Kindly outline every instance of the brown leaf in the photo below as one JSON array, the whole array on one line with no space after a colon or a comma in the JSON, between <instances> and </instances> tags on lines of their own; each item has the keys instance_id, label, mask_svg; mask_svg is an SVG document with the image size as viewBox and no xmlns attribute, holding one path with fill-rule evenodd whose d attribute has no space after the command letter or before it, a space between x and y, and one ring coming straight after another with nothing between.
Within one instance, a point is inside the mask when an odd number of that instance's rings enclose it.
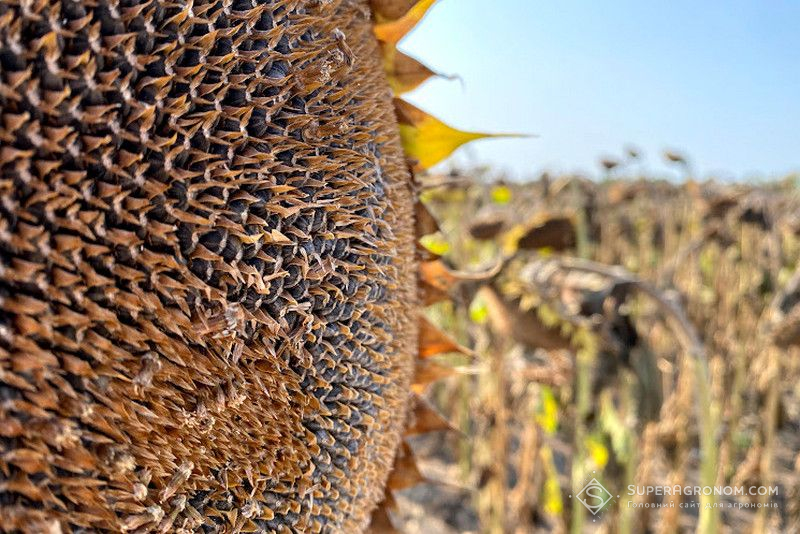
<instances>
[{"instance_id":1,"label":"brown leaf","mask_svg":"<svg viewBox=\"0 0 800 534\"><path fill-rule=\"evenodd\" d=\"M794 306L773 328L773 337L775 345L780 348L787 348L791 346L795 346L800 345L800 306Z\"/></svg>"},{"instance_id":2,"label":"brown leaf","mask_svg":"<svg viewBox=\"0 0 800 534\"><path fill-rule=\"evenodd\" d=\"M600 162L601 166L608 171L610 171L619 166L619 161L609 158L604 158L600 160Z\"/></svg>"},{"instance_id":3,"label":"brown leaf","mask_svg":"<svg viewBox=\"0 0 800 534\"><path fill-rule=\"evenodd\" d=\"M422 396L414 395L415 404L411 413L408 427L405 432L405 435L414 435L443 430L455 430L454 425L447 420L442 414L425 399Z\"/></svg>"},{"instance_id":4,"label":"brown leaf","mask_svg":"<svg viewBox=\"0 0 800 534\"><path fill-rule=\"evenodd\" d=\"M668 161L674 163L685 165L687 164L687 160L685 156L674 151L670 151L668 150L663 153L664 158Z\"/></svg>"},{"instance_id":5,"label":"brown leaf","mask_svg":"<svg viewBox=\"0 0 800 534\"><path fill-rule=\"evenodd\" d=\"M499 262L488 270L477 272L458 271L449 269L441 259L420 262L419 268L419 286L421 293L421 300L425 306L447 299L450 291L457 283L470 281L474 282L487 281L497 275L503 266L503 262Z\"/></svg>"},{"instance_id":6,"label":"brown leaf","mask_svg":"<svg viewBox=\"0 0 800 534\"><path fill-rule=\"evenodd\" d=\"M399 95L413 90L430 78L437 75L437 73L416 59L405 54L397 49L393 44L385 43L382 47L384 70L390 85L395 95Z\"/></svg>"},{"instance_id":7,"label":"brown leaf","mask_svg":"<svg viewBox=\"0 0 800 534\"><path fill-rule=\"evenodd\" d=\"M419 395L424 393L428 385L439 380L458 374L458 370L452 367L444 366L432 361L426 360L419 360L416 365L415 374L412 380L412 391Z\"/></svg>"},{"instance_id":8,"label":"brown leaf","mask_svg":"<svg viewBox=\"0 0 800 534\"><path fill-rule=\"evenodd\" d=\"M472 355L472 351L458 343L427 320L424 316L420 316L419 343L419 350L418 354L420 359L429 358L436 355L451 352L455 352L467 355Z\"/></svg>"},{"instance_id":9,"label":"brown leaf","mask_svg":"<svg viewBox=\"0 0 800 534\"><path fill-rule=\"evenodd\" d=\"M449 294L445 291L442 290L423 281L420 281L419 288L420 295L418 295L423 306L428 306L440 302L445 301L449 299Z\"/></svg>"},{"instance_id":10,"label":"brown leaf","mask_svg":"<svg viewBox=\"0 0 800 534\"><path fill-rule=\"evenodd\" d=\"M370 0L370 6L376 18L382 22L387 21L396 20L402 17L414 6L417 0Z\"/></svg>"},{"instance_id":11,"label":"brown leaf","mask_svg":"<svg viewBox=\"0 0 800 534\"><path fill-rule=\"evenodd\" d=\"M537 223L530 227L520 239L517 244L520 249L528 250L546 248L550 248L556 251L562 251L574 248L577 242L577 233L575 225L571 218L563 216L556 216Z\"/></svg>"},{"instance_id":12,"label":"brown leaf","mask_svg":"<svg viewBox=\"0 0 800 534\"><path fill-rule=\"evenodd\" d=\"M396 529L392 523L389 512L382 502L373 512L368 532L371 534L401 534L399 530Z\"/></svg>"},{"instance_id":13,"label":"brown leaf","mask_svg":"<svg viewBox=\"0 0 800 534\"><path fill-rule=\"evenodd\" d=\"M739 198L735 196L720 195L707 201L706 207L705 220L721 219L725 217L726 214L739 205Z\"/></svg>"},{"instance_id":14,"label":"brown leaf","mask_svg":"<svg viewBox=\"0 0 800 534\"><path fill-rule=\"evenodd\" d=\"M476 239L487 240L493 239L499 235L505 226L505 219L497 214L491 217L484 217L473 222L469 227L469 232L472 237Z\"/></svg>"},{"instance_id":15,"label":"brown leaf","mask_svg":"<svg viewBox=\"0 0 800 534\"><path fill-rule=\"evenodd\" d=\"M546 326L533 310L525 312L521 310L516 302L506 300L492 288L485 285L479 292L489 310L488 316L491 329L497 337L512 339L533 348L541 348L547 350L570 348L570 342L568 338L562 335L559 328Z\"/></svg>"},{"instance_id":16,"label":"brown leaf","mask_svg":"<svg viewBox=\"0 0 800 534\"><path fill-rule=\"evenodd\" d=\"M415 214L416 232L417 238L438 232L440 230L438 222L425 205L421 201L417 200L414 207Z\"/></svg>"},{"instance_id":17,"label":"brown leaf","mask_svg":"<svg viewBox=\"0 0 800 534\"><path fill-rule=\"evenodd\" d=\"M389 476L387 484L387 488L394 491L411 487L425 480L418 468L413 452L407 443L403 441L396 457L393 469Z\"/></svg>"}]
</instances>

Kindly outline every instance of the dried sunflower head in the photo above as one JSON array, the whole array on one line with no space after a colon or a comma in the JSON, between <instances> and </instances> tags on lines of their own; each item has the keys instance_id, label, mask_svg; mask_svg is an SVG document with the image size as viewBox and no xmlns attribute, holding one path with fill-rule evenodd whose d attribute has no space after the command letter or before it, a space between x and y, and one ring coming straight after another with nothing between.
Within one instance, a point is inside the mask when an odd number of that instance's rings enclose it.
<instances>
[{"instance_id":1,"label":"dried sunflower head","mask_svg":"<svg viewBox=\"0 0 800 534\"><path fill-rule=\"evenodd\" d=\"M390 94L366 1L166 2L127 0L119 3L46 0L26 3L0 2L0 395L0 455L2 528L26 530L350 532L362 529L383 488L401 432L416 347L413 201Z\"/></svg>"}]
</instances>

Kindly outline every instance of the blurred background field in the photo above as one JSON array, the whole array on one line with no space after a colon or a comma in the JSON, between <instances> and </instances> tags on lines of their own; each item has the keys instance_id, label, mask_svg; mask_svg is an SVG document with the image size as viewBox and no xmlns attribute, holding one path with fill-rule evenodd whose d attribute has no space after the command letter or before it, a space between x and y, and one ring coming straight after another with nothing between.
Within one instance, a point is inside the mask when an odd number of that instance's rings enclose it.
<instances>
[{"instance_id":1,"label":"blurred background field","mask_svg":"<svg viewBox=\"0 0 800 534\"><path fill-rule=\"evenodd\" d=\"M402 97L456 128L474 131L531 133L539 137L495 140L468 145L420 178L421 200L437 221L422 218L426 317L454 338L426 340L453 351L426 360L420 373L431 380L418 401L430 407L404 452L405 476L396 482L396 522L406 533L654 532L800 532L800 321L800 197L797 183L800 107L800 35L796 30L798 3L738 1L647 3L628 1L551 3L522 0L440 0L399 47L440 74ZM777 498L674 498L675 508L633 508L669 503L669 498L637 496L630 502L624 490L630 485L780 486ZM575 501L576 492L594 476L617 497L596 517ZM682 508L679 501L697 501L698 507ZM532 169L550 169L533 180Z\"/></svg>"},{"instance_id":2,"label":"blurred background field","mask_svg":"<svg viewBox=\"0 0 800 534\"><path fill-rule=\"evenodd\" d=\"M480 275L454 286L443 276L425 291L427 317L454 337L453 352L427 360L431 382L420 395L455 428L414 436L409 441L423 483L397 492L397 524L407 533L667 532L800 532L800 374L797 270L800 254L800 199L794 177L758 185L634 178L635 162L604 161L601 168L614 178L592 181L576 176L542 176L536 181L512 184L481 170L426 176L422 186L422 201L439 222L423 240L431 264ZM675 497L675 508L631 508L625 489L630 485L779 485L778 497L713 498ZM596 517L571 497L594 476L618 498ZM705 504L749 503L749 507L704 511ZM634 504L669 502L670 497L635 496ZM667 154L674 166L686 165L682 155ZM697 508L680 508L680 501L701 503ZM769 501L778 507L760 509L752 505Z\"/></svg>"}]
</instances>

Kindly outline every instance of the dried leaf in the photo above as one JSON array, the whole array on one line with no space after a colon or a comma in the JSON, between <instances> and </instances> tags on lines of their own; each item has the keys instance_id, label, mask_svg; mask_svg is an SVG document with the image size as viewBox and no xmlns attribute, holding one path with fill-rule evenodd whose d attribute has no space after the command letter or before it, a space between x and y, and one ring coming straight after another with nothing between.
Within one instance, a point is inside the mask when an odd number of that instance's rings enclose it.
<instances>
[{"instance_id":1,"label":"dried leaf","mask_svg":"<svg viewBox=\"0 0 800 534\"><path fill-rule=\"evenodd\" d=\"M382 47L384 68L389 84L395 95L399 95L411 91L423 83L430 77L440 75L416 59L407 55L400 51L393 44L384 44Z\"/></svg>"},{"instance_id":2,"label":"dried leaf","mask_svg":"<svg viewBox=\"0 0 800 534\"><path fill-rule=\"evenodd\" d=\"M412 450L406 442L402 442L395 460L394 466L387 483L387 488L394 491L411 487L424 481L425 480L419 470Z\"/></svg>"},{"instance_id":3,"label":"dried leaf","mask_svg":"<svg viewBox=\"0 0 800 534\"><path fill-rule=\"evenodd\" d=\"M370 0L370 7L376 19L380 22L384 22L396 20L400 18L407 13L413 7L417 0Z\"/></svg>"},{"instance_id":4,"label":"dried leaf","mask_svg":"<svg viewBox=\"0 0 800 534\"><path fill-rule=\"evenodd\" d=\"M533 223L520 238L517 243L517 248L525 250L530 250L546 248L556 251L564 251L575 247L577 242L577 230L574 222L571 217L561 216L554 216L543 220L539 220Z\"/></svg>"},{"instance_id":5,"label":"dried leaf","mask_svg":"<svg viewBox=\"0 0 800 534\"><path fill-rule=\"evenodd\" d=\"M442 260L433 260L420 263L419 267L420 277L423 281L441 290L448 291L458 282L471 281L487 281L496 275L500 270L503 262L499 262L491 268L484 271L473 272L454 270L448 268Z\"/></svg>"},{"instance_id":6,"label":"dried leaf","mask_svg":"<svg viewBox=\"0 0 800 534\"><path fill-rule=\"evenodd\" d=\"M442 260L434 260L424 261L419 264L419 286L422 300L424 305L428 305L447 299L450 291L457 283L470 281L477 282L489 280L499 273L504 262L498 262L493 268L480 272L457 271L449 269Z\"/></svg>"},{"instance_id":7,"label":"dried leaf","mask_svg":"<svg viewBox=\"0 0 800 534\"><path fill-rule=\"evenodd\" d=\"M687 158L683 155L677 152L673 151L666 151L662 154L666 160L670 162L682 165L687 165Z\"/></svg>"},{"instance_id":8,"label":"dried leaf","mask_svg":"<svg viewBox=\"0 0 800 534\"><path fill-rule=\"evenodd\" d=\"M413 435L444 430L455 430L454 425L450 422L426 400L422 396L415 395L415 405L411 413L410 418L409 425L405 433L407 435Z\"/></svg>"},{"instance_id":9,"label":"dried leaf","mask_svg":"<svg viewBox=\"0 0 800 534\"><path fill-rule=\"evenodd\" d=\"M421 296L424 305L429 305L447 299L450 289L457 281L452 275L441 260L432 260L419 263L419 281Z\"/></svg>"},{"instance_id":10,"label":"dried leaf","mask_svg":"<svg viewBox=\"0 0 800 534\"><path fill-rule=\"evenodd\" d=\"M780 321L773 327L772 332L774 342L777 347L784 348L800 345L800 306L794 306L788 313L781 317Z\"/></svg>"},{"instance_id":11,"label":"dried leaf","mask_svg":"<svg viewBox=\"0 0 800 534\"><path fill-rule=\"evenodd\" d=\"M706 220L719 219L724 218L726 214L738 206L740 200L737 196L731 195L720 195L707 201L705 217Z\"/></svg>"},{"instance_id":12,"label":"dried leaf","mask_svg":"<svg viewBox=\"0 0 800 534\"><path fill-rule=\"evenodd\" d=\"M401 534L399 530L396 529L392 523L388 509L382 502L372 513L371 520L368 533L373 534Z\"/></svg>"},{"instance_id":13,"label":"dried leaf","mask_svg":"<svg viewBox=\"0 0 800 534\"><path fill-rule=\"evenodd\" d=\"M471 236L476 239L487 240L493 239L499 235L504 228L506 223L505 218L497 214L494 214L490 217L483 217L471 223L468 230Z\"/></svg>"},{"instance_id":14,"label":"dried leaf","mask_svg":"<svg viewBox=\"0 0 800 534\"><path fill-rule=\"evenodd\" d=\"M542 348L548 350L570 348L570 340L562 334L559 328L546 326L534 310L525 312L521 310L516 302L507 301L492 288L485 285L478 293L485 302L489 310L489 323L495 335L502 338L511 339L534 348Z\"/></svg>"},{"instance_id":15,"label":"dried leaf","mask_svg":"<svg viewBox=\"0 0 800 534\"><path fill-rule=\"evenodd\" d=\"M416 236L421 237L438 232L440 230L438 222L434 216L430 212L423 202L416 200L414 208L415 214Z\"/></svg>"},{"instance_id":16,"label":"dried leaf","mask_svg":"<svg viewBox=\"0 0 800 534\"><path fill-rule=\"evenodd\" d=\"M452 367L445 366L429 360L419 360L417 364L412 382L412 391L420 395L424 393L428 385L439 380L458 374L458 370Z\"/></svg>"},{"instance_id":17,"label":"dried leaf","mask_svg":"<svg viewBox=\"0 0 800 534\"><path fill-rule=\"evenodd\" d=\"M419 292L420 300L423 306L429 306L438 302L448 300L449 296L448 292L441 289L428 283L423 280L419 280Z\"/></svg>"},{"instance_id":18,"label":"dried leaf","mask_svg":"<svg viewBox=\"0 0 800 534\"><path fill-rule=\"evenodd\" d=\"M421 359L429 358L436 355L452 352L460 353L466 355L472 355L472 351L458 343L431 323L424 317L420 316L419 341L419 350L418 354Z\"/></svg>"},{"instance_id":19,"label":"dried leaf","mask_svg":"<svg viewBox=\"0 0 800 534\"><path fill-rule=\"evenodd\" d=\"M610 171L619 166L621 164L618 160L611 158L600 158L600 164L606 171Z\"/></svg>"}]
</instances>

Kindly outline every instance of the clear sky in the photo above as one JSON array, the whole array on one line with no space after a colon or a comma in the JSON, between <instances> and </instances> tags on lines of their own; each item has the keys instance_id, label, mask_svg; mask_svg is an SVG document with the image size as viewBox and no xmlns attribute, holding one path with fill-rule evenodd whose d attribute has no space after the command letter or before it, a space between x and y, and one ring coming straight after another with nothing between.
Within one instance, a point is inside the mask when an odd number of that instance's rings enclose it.
<instances>
[{"instance_id":1,"label":"clear sky","mask_svg":"<svg viewBox=\"0 0 800 534\"><path fill-rule=\"evenodd\" d=\"M664 148L687 153L698 176L737 179L781 176L800 169L800 0L681 0L649 2L638 0L439 0L419 26L400 44L402 49L440 72L459 75L464 82L433 79L406 98L455 127L481 131L538 133L537 139L482 141L459 150L454 161L462 165L489 163L519 178L536 176L541 170L598 173L597 159L604 156L618 157L629 143L642 149L647 167L659 174L668 174L660 159Z\"/></svg>"}]
</instances>

